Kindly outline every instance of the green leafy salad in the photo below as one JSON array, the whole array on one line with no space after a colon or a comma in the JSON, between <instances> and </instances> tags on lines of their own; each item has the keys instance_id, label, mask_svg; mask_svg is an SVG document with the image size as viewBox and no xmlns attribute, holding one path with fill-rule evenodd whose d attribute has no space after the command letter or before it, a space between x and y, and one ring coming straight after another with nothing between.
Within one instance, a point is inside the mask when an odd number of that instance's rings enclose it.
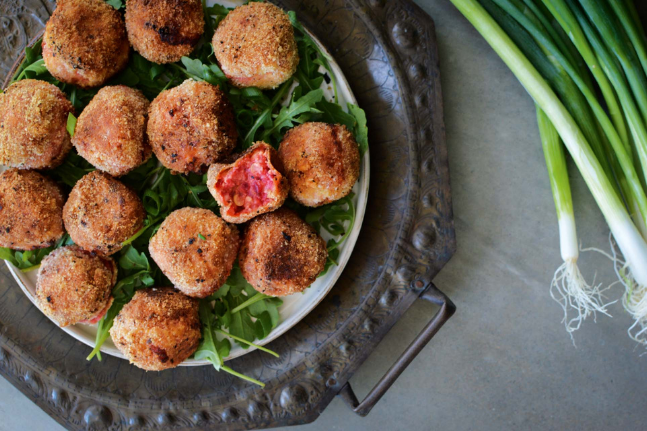
<instances>
[{"instance_id":1,"label":"green leafy salad","mask_svg":"<svg viewBox=\"0 0 647 431\"><path fill-rule=\"evenodd\" d=\"M152 63L133 51L126 68L105 85L125 85L141 90L150 101L162 91L180 84L188 78L219 86L227 95L233 107L240 138L238 151L250 147L252 143L261 140L277 148L286 130L309 120L343 124L354 134L363 156L368 146L365 112L356 105L341 106L338 102L337 88L328 57L311 38L298 21L293 11L288 13L295 30L300 62L294 76L274 90L262 91L254 87L241 89L231 85L217 64L211 43L215 28L230 10L220 5L209 7L203 4L206 21L204 36L190 57L183 57L180 62L163 65ZM207 189L205 174L176 175L161 165L153 154L150 160L119 179L139 194L146 211L144 227L125 242L122 250L113 256L118 263L118 279L113 291L114 301L107 313L98 323L95 348L87 358L101 360L100 348L107 339L115 317L132 298L136 290L147 287L172 285L148 254L148 242L163 221L174 210L185 207L206 208L218 213L218 205ZM281 320L279 309L281 299L258 293L243 277L236 263L226 284L210 296L200 301L199 314L202 326L202 341L193 358L211 362L217 370L222 370L257 384L262 383L233 371L223 364L234 342L245 349L254 346L270 354L279 355L252 343L268 336ZM324 272L337 263L339 247L348 236L355 221L356 213L352 195L316 209L304 207L290 199L285 203L321 233L327 232L328 260ZM86 90L59 81L50 74L45 66L40 41L25 51L25 60L16 72L14 80L35 79L46 81L58 86L69 98L78 114L90 101L99 89ZM42 259L55 248L73 243L67 234L52 247L31 251L18 251L2 248L0 257L23 271L37 270ZM82 177L95 169L73 149L63 164L47 173L69 189ZM330 84L334 92L333 100L326 100L322 86ZM70 113L67 126L70 135L74 133L76 118ZM117 10L125 7L120 0L108 0Z\"/></svg>"}]
</instances>

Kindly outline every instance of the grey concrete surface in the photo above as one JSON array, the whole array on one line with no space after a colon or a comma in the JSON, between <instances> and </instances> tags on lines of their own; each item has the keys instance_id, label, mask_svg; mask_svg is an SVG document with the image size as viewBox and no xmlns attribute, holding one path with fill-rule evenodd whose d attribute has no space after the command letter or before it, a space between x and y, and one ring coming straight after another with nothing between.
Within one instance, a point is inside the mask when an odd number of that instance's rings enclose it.
<instances>
[{"instance_id":1,"label":"grey concrete surface","mask_svg":"<svg viewBox=\"0 0 647 431\"><path fill-rule=\"evenodd\" d=\"M447 0L419 0L419 4L435 19L438 35L458 244L458 253L435 281L458 305L458 313L411 365L367 418L357 417L336 399L315 423L291 430L526 430L645 430L647 421L647 359L625 333L631 322L618 303L610 307L613 318L599 316L597 324L587 321L575 336L576 348L563 329L561 308L549 298L548 289L553 272L560 264L557 224L537 131L533 103L501 61ZM434 310L429 304L415 304L379 346L351 381L360 396L365 394L424 325ZM0 430L55 430L61 428L4 380L0 378ZM608 229L575 168L571 173L581 245L608 249ZM590 277L596 272L598 282L609 284L614 281L611 263L592 252L581 256L582 271ZM613 287L608 297L619 298L622 290Z\"/></svg>"}]
</instances>

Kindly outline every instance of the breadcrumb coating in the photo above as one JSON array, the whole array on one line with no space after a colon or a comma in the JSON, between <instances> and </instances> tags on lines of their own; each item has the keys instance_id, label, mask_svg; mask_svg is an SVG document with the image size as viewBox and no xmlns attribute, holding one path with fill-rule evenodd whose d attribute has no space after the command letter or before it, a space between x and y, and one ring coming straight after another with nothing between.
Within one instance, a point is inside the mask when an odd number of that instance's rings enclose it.
<instances>
[{"instance_id":1,"label":"breadcrumb coating","mask_svg":"<svg viewBox=\"0 0 647 431\"><path fill-rule=\"evenodd\" d=\"M129 238L142 228L145 216L145 212L142 202L135 192L119 181L100 171L93 171L83 177L75 184L63 209L63 218L65 227L74 243L89 251L95 252L102 255L110 255L120 250L123 242Z\"/></svg>"},{"instance_id":2,"label":"breadcrumb coating","mask_svg":"<svg viewBox=\"0 0 647 431\"><path fill-rule=\"evenodd\" d=\"M175 367L191 356L197 349L201 336L201 326L198 313L199 302L170 287L138 290L132 300L124 306L115 319L110 334L116 346L133 365L148 371L159 371Z\"/></svg>"},{"instance_id":3,"label":"breadcrumb coating","mask_svg":"<svg viewBox=\"0 0 647 431\"><path fill-rule=\"evenodd\" d=\"M146 134L149 102L141 91L121 85L102 88L82 112L77 121L75 132L72 142L78 153L95 167L116 177L126 174L147 161L152 153Z\"/></svg>"},{"instance_id":4,"label":"breadcrumb coating","mask_svg":"<svg viewBox=\"0 0 647 431\"><path fill-rule=\"evenodd\" d=\"M0 246L18 250L29 250L48 247L54 245L64 234L62 215L64 197L59 186L52 180L37 172L13 169L0 173Z\"/></svg>"},{"instance_id":5,"label":"breadcrumb coating","mask_svg":"<svg viewBox=\"0 0 647 431\"><path fill-rule=\"evenodd\" d=\"M279 147L279 156L283 163L290 185L290 196L299 203L309 207L317 207L340 199L348 195L359 177L360 161L358 144L353 136L344 125L309 122L298 126L288 131Z\"/></svg>"},{"instance_id":6,"label":"breadcrumb coating","mask_svg":"<svg viewBox=\"0 0 647 431\"><path fill-rule=\"evenodd\" d=\"M63 82L77 85L84 88L100 86L126 66L130 49L126 33L125 25L120 13L104 1L100 0L59 0L56 8L46 25L42 46L43 59L47 68L52 75Z\"/></svg>"},{"instance_id":7,"label":"breadcrumb coating","mask_svg":"<svg viewBox=\"0 0 647 431\"><path fill-rule=\"evenodd\" d=\"M270 3L262 2L251 2L245 5L237 7L226 16L217 28L212 41L216 58L222 70L235 86L242 87L254 86L263 89L272 89L286 81L296 72L299 58L293 27L287 14L280 8Z\"/></svg>"},{"instance_id":8,"label":"breadcrumb coating","mask_svg":"<svg viewBox=\"0 0 647 431\"><path fill-rule=\"evenodd\" d=\"M154 153L164 166L176 172L185 173L204 173L210 165L221 160L232 152L237 143L238 134L235 123L233 109L225 94L217 87L208 83L186 80L183 84L159 94L150 105L147 132Z\"/></svg>"},{"instance_id":9,"label":"breadcrumb coating","mask_svg":"<svg viewBox=\"0 0 647 431\"><path fill-rule=\"evenodd\" d=\"M57 87L49 83L39 80L25 79L10 85L4 93L0 93L0 164L23 169L46 169L53 168L61 164L71 148L70 136L66 129L68 114L73 112L73 106L62 91Z\"/></svg>"},{"instance_id":10,"label":"breadcrumb coating","mask_svg":"<svg viewBox=\"0 0 647 431\"><path fill-rule=\"evenodd\" d=\"M205 23L201 0L127 0L126 5L125 21L129 40L135 50L148 60L160 64L177 62L184 56L189 55L200 39L204 31Z\"/></svg>"},{"instance_id":11,"label":"breadcrumb coating","mask_svg":"<svg viewBox=\"0 0 647 431\"><path fill-rule=\"evenodd\" d=\"M36 298L40 309L62 327L90 320L107 311L113 300L111 293L117 278L117 266L111 258L102 257L86 251L77 246L73 245L56 249L44 258L39 269L36 290Z\"/></svg>"},{"instance_id":12,"label":"breadcrumb coating","mask_svg":"<svg viewBox=\"0 0 647 431\"><path fill-rule=\"evenodd\" d=\"M259 292L272 296L285 296L300 292L312 284L324 269L328 254L325 242L313 228L305 222L293 211L284 207L272 212L261 215L252 220L244 233L239 254L239 264L244 278Z\"/></svg>"},{"instance_id":13,"label":"breadcrumb coating","mask_svg":"<svg viewBox=\"0 0 647 431\"><path fill-rule=\"evenodd\" d=\"M149 243L149 251L153 259L177 289L192 297L203 298L213 293L225 283L231 271L239 249L239 235L236 227L228 224L210 210L193 208L182 208L171 213L164 221Z\"/></svg>"}]
</instances>

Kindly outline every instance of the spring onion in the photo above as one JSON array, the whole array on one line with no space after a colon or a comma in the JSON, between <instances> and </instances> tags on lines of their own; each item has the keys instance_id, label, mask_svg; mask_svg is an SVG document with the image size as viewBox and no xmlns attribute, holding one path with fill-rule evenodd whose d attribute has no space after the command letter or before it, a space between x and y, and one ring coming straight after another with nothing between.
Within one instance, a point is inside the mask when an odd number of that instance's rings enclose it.
<instances>
[{"instance_id":1,"label":"spring onion","mask_svg":"<svg viewBox=\"0 0 647 431\"><path fill-rule=\"evenodd\" d=\"M619 248L626 261L622 274L625 278L625 285L630 286L628 294L632 297L635 305L634 314L637 324L644 328L647 321L647 298L645 294L647 283L647 244L626 209L623 201L614 188L615 177L608 175L599 159L604 156L596 155L581 128L547 81L499 25L476 0L450 0L472 24L491 46L518 79L550 121L559 135L578 168L604 216ZM559 57L559 51L552 51L553 43L533 26L531 21L517 14L514 18L522 24L552 57ZM560 65L567 71L582 93L586 96L586 85L580 85L577 73L570 70L568 61L556 58ZM502 0L493 0L514 15L515 4ZM633 80L632 89L640 98L641 92L633 87L641 80L639 76L632 76L629 81ZM589 10L597 6L592 2L580 0L585 6L587 14L595 14ZM613 135L614 125L606 124L605 133ZM605 120L601 112L596 112L596 117L601 123ZM596 111L595 102L587 98L592 109ZM619 146L613 145L613 151L618 154ZM603 27L603 23L597 23L598 27ZM631 184L631 188L637 188L636 184ZM609 37L603 37L608 44ZM626 149L620 137L621 146Z\"/></svg>"}]
</instances>

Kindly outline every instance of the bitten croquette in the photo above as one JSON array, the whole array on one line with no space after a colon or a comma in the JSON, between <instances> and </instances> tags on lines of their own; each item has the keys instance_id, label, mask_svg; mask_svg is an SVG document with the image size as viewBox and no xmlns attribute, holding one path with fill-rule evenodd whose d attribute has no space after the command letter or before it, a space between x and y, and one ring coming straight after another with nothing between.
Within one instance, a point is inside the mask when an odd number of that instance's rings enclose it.
<instances>
[{"instance_id":1,"label":"bitten croquette","mask_svg":"<svg viewBox=\"0 0 647 431\"><path fill-rule=\"evenodd\" d=\"M209 167L207 184L211 193L221 207L221 217L231 223L243 223L258 215L275 210L283 204L287 197L289 188L287 178L282 174L283 168L276 150L268 144L258 141L243 154L233 163L229 165L216 164Z\"/></svg>"}]
</instances>

